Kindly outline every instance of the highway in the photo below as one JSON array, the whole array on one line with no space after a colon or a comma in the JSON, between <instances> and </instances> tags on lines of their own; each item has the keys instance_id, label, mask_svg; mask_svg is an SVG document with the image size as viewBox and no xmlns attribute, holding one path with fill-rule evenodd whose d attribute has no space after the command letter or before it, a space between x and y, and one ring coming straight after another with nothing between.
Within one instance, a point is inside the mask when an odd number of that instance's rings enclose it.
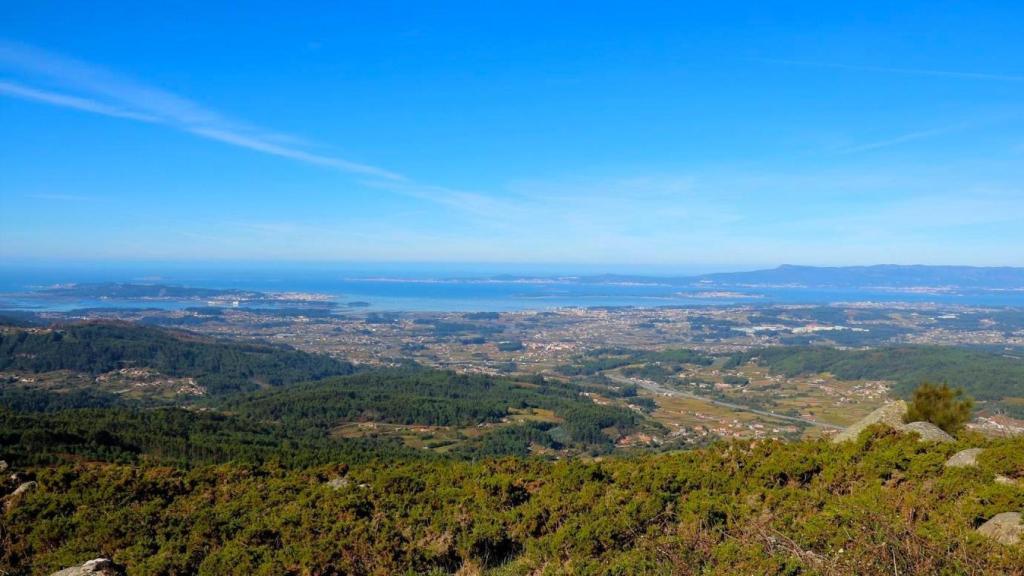
<instances>
[{"instance_id":1,"label":"highway","mask_svg":"<svg viewBox=\"0 0 1024 576\"><path fill-rule=\"evenodd\" d=\"M750 413L774 419L799 423L814 426L842 430L844 427L824 422L792 416L778 414L769 411L761 410L733 403L705 397L690 393L671 389L649 380L627 378L619 374L608 372L603 374L616 383L627 385L637 385L653 393L688 398L701 401L736 410Z\"/></svg>"}]
</instances>

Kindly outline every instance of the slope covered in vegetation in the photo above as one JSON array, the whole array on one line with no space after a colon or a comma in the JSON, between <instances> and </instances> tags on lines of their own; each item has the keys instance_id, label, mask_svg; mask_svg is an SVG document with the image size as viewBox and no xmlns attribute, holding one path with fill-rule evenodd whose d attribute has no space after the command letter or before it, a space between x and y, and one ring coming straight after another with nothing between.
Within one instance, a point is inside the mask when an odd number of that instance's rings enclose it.
<instances>
[{"instance_id":1,"label":"slope covered in vegetation","mask_svg":"<svg viewBox=\"0 0 1024 576\"><path fill-rule=\"evenodd\" d=\"M22 395L19 402L0 392L0 457L15 463L54 463L67 456L127 463L144 462L179 465L241 461L255 464L269 460L306 465L340 459L431 457L407 448L394 435L378 434L356 438L337 437L332 430L349 423L396 424L440 428L455 433L464 428L474 432L459 442L451 442L446 456L453 458L530 454L533 446L570 453L605 453L612 450L615 440L643 426L652 427L633 410L619 406L597 404L576 390L554 382L525 382L423 369L372 371L211 400L202 405L202 410L165 407L155 409L133 404L78 409L72 402L78 395L33 390L31 397L52 410L40 411ZM550 418L511 421L510 416L533 409L543 410Z\"/></svg>"},{"instance_id":2,"label":"slope covered in vegetation","mask_svg":"<svg viewBox=\"0 0 1024 576\"><path fill-rule=\"evenodd\" d=\"M227 410L266 420L278 421L301 428L327 430L341 422L364 420L368 421L435 426L470 426L501 422L515 409L542 409L551 411L560 421L557 436L572 444L610 447L616 436L633 431L641 421L635 411L622 407L596 404L572 387L542 379L532 382L520 382L487 376L459 374L435 370L413 369L409 370L377 370L346 377L297 385L240 397L225 404ZM613 436L604 432L611 428L617 431ZM542 442L550 446L554 439Z\"/></svg>"},{"instance_id":3,"label":"slope covered in vegetation","mask_svg":"<svg viewBox=\"0 0 1024 576\"><path fill-rule=\"evenodd\" d=\"M1024 417L1024 403L1004 400L1024 398L1024 359L988 352L952 347L926 346L901 346L862 350L846 350L823 347L785 347L765 348L737 354L729 358L726 367L735 367L754 359L759 363L788 376L826 372L847 380L891 380L895 382L894 391L905 398L922 382L946 383L954 388L960 388L980 402L988 402L992 407L1018 417Z\"/></svg>"},{"instance_id":4,"label":"slope covered in vegetation","mask_svg":"<svg viewBox=\"0 0 1024 576\"><path fill-rule=\"evenodd\" d=\"M404 446L396 439L331 439L318 431L285 426L275 423L205 411L192 411L172 407L146 410L117 407L104 409L76 409L45 413L22 412L0 409L0 458L17 466L51 465L69 461L90 461L186 467L232 462L254 465L270 461L289 467L304 466L334 461L365 461L373 459L418 458L426 457Z\"/></svg>"},{"instance_id":5,"label":"slope covered in vegetation","mask_svg":"<svg viewBox=\"0 0 1024 576\"><path fill-rule=\"evenodd\" d=\"M1024 508L1024 489L992 481L996 474L1024 479L1024 440L983 441L977 468L947 468L942 463L964 445L923 444L914 437L875 426L855 441L837 447L826 443L735 442L697 451L598 461L489 460L479 463L423 460L288 468L270 463L254 466L235 463L191 469L84 463L26 470L39 486L0 516L0 569L12 574L43 573L102 555L127 565L131 574L452 574L528 575L535 574L1024 574L1024 547L998 544L977 535L974 528L997 513Z\"/></svg>"},{"instance_id":6,"label":"slope covered in vegetation","mask_svg":"<svg viewBox=\"0 0 1024 576\"><path fill-rule=\"evenodd\" d=\"M275 386L352 373L352 365L326 356L311 354L288 348L259 344L248 344L211 339L191 333L152 328L129 324L108 322L72 324L48 329L29 330L13 328L0 329L0 371L13 371L37 373L65 370L95 375L123 368L148 368L169 376L192 377L212 395L217 395L255 389L261 386Z\"/></svg>"}]
</instances>

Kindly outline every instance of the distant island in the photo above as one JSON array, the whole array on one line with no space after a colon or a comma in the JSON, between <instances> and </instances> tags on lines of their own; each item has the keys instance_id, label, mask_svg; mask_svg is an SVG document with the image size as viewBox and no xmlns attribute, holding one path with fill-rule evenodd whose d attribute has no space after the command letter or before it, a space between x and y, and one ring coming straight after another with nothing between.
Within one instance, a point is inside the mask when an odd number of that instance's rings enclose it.
<instances>
[{"instance_id":1,"label":"distant island","mask_svg":"<svg viewBox=\"0 0 1024 576\"><path fill-rule=\"evenodd\" d=\"M238 306L244 304L284 304L322 307L336 305L332 298L326 295L301 292L268 293L249 290L190 287L177 285L121 283L80 283L56 285L27 293L31 297L49 299L82 299L136 301L203 301L212 306Z\"/></svg>"},{"instance_id":2,"label":"distant island","mask_svg":"<svg viewBox=\"0 0 1024 576\"><path fill-rule=\"evenodd\" d=\"M613 286L659 286L708 290L757 287L895 289L970 289L1024 291L1024 267L990 267L927 265L895 265L885 264L865 266L825 267L783 264L774 268L749 271L724 272L685 276L668 276L608 273L591 275L576 275L554 274L549 276L502 274L483 277L387 277L350 278L346 280L365 282L464 284L594 284Z\"/></svg>"},{"instance_id":3,"label":"distant island","mask_svg":"<svg viewBox=\"0 0 1024 576\"><path fill-rule=\"evenodd\" d=\"M575 281L600 284L661 284L681 287L686 286L703 289L737 287L852 288L914 289L928 288L947 289L1024 290L1024 267L1010 267L933 266L927 265L887 265L828 267L782 265L775 268L742 272L729 272L677 277L608 274L580 277Z\"/></svg>"},{"instance_id":4,"label":"distant island","mask_svg":"<svg viewBox=\"0 0 1024 576\"><path fill-rule=\"evenodd\" d=\"M932 266L922 265L883 265L840 267L823 267L784 265L772 269L743 272L717 273L694 277L690 280L707 285L796 285L810 287L887 288L945 287L984 289L1008 289L1024 287L1024 268L1012 267Z\"/></svg>"},{"instance_id":5,"label":"distant island","mask_svg":"<svg viewBox=\"0 0 1024 576\"><path fill-rule=\"evenodd\" d=\"M770 269L683 276L624 275L513 275L454 277L432 276L393 278L368 277L321 281L318 285L323 294L284 290L291 287L274 282L275 293L252 290L260 283L232 288L225 278L213 287L123 282L63 284L4 294L0 308L34 310L152 307L171 308L204 306L218 308L286 308L348 311L356 314L383 299L399 309L414 310L418 308L455 311L534 310L567 307L633 306L642 307L700 304L721 305L741 301L752 303L909 302L936 302L1024 307L1024 268L994 267L884 265L848 267L821 267L785 265Z\"/></svg>"},{"instance_id":6,"label":"distant island","mask_svg":"<svg viewBox=\"0 0 1024 576\"><path fill-rule=\"evenodd\" d=\"M108 283L79 283L58 285L42 289L36 292L45 296L105 299L193 299L218 298L253 299L265 297L261 292L227 289L200 288L159 284Z\"/></svg>"}]
</instances>

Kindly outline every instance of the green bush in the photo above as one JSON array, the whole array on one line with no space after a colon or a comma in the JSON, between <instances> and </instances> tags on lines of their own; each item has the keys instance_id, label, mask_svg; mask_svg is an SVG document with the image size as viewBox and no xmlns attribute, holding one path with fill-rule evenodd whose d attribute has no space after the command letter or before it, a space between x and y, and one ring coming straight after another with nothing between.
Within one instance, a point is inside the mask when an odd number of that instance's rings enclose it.
<instances>
[{"instance_id":1,"label":"green bush","mask_svg":"<svg viewBox=\"0 0 1024 576\"><path fill-rule=\"evenodd\" d=\"M954 434L960 431L970 419L973 406L973 401L965 396L962 389L953 390L946 384L938 385L923 383L914 390L905 418L906 422L924 421L932 423L948 433Z\"/></svg>"},{"instance_id":2,"label":"green bush","mask_svg":"<svg viewBox=\"0 0 1024 576\"><path fill-rule=\"evenodd\" d=\"M80 460L68 465L19 469L39 482L37 490L0 513L0 574L47 574L102 554L128 566L131 575L184 574L481 574L485 576L582 574L619 575L662 574L1022 574L1024 546L1003 546L977 536L972 529L997 513L1024 508L1024 491L992 482L992 473L1024 478L1021 439L990 440L979 462L980 470L945 469L942 464L959 446L920 443L914 437L879 426L865 433L859 443L737 441L689 452L596 460L542 461L523 457L479 461L410 460L287 468L271 463L254 465L237 462L184 469L163 466L108 464ZM333 487L327 480L341 476L345 483Z\"/></svg>"}]
</instances>

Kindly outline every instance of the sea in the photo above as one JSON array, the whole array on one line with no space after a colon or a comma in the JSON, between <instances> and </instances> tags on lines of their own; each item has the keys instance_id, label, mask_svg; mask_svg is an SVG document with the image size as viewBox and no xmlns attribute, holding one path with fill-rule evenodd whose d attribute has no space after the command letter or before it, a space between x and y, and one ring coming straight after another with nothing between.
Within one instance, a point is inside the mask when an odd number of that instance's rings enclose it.
<instances>
[{"instance_id":1,"label":"sea","mask_svg":"<svg viewBox=\"0 0 1024 576\"><path fill-rule=\"evenodd\" d=\"M658 270L644 271L650 277L642 281L594 281L588 278L609 270L581 268L466 266L390 265L351 265L123 264L96 266L71 263L65 264L0 266L0 309L31 311L67 311L90 308L147 308L178 309L206 304L193 299L159 300L68 298L40 298L37 291L59 285L114 282L141 284L164 284L199 288L238 289L272 293L293 292L322 294L337 303L340 309L349 309L349 303L359 303L359 311L460 312L546 310L566 308L631 307L686 307L742 305L862 303L903 303L1024 308L1024 291L897 291L882 289L804 287L798 286L698 286L670 281L660 282ZM694 272L674 270L665 272L665 278ZM617 273L637 274L637 270L611 270Z\"/></svg>"}]
</instances>

